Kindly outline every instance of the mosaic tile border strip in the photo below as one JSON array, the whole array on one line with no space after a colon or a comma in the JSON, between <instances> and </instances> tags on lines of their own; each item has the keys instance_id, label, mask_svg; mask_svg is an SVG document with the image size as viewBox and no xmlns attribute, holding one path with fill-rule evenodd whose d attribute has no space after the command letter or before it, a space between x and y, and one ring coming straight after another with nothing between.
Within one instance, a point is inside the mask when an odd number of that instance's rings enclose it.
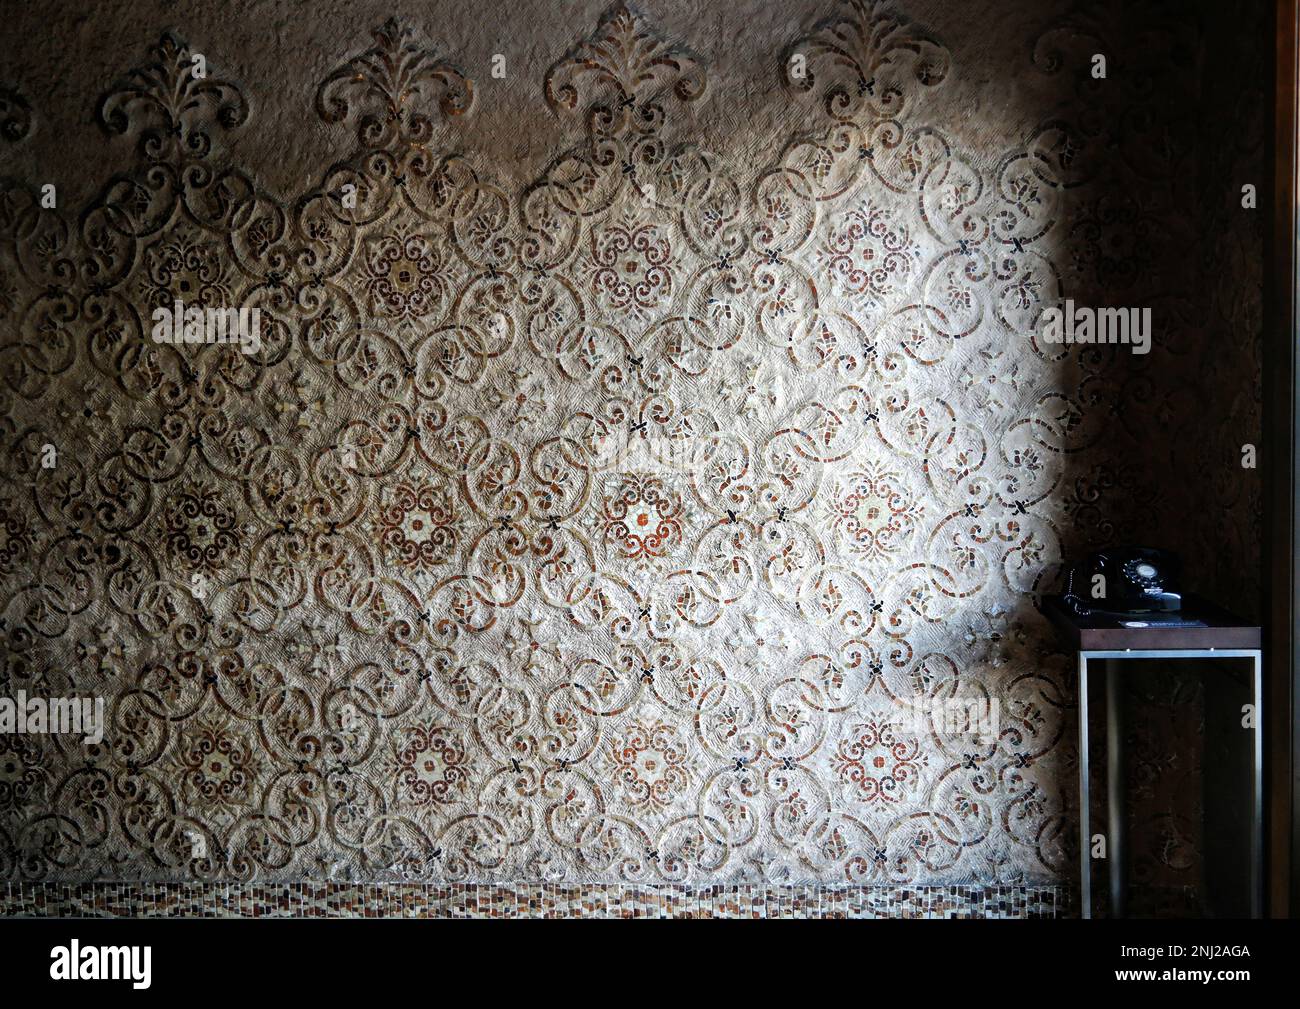
<instances>
[{"instance_id":1,"label":"mosaic tile border strip","mask_svg":"<svg viewBox=\"0 0 1300 1009\"><path fill-rule=\"evenodd\" d=\"M741 919L980 918L1056 918L1074 915L1073 889L1060 886L931 886L927 887L718 885L702 887L589 884L450 885L304 882L281 884L96 883L92 884L6 883L0 917L291 918L713 918Z\"/></svg>"}]
</instances>

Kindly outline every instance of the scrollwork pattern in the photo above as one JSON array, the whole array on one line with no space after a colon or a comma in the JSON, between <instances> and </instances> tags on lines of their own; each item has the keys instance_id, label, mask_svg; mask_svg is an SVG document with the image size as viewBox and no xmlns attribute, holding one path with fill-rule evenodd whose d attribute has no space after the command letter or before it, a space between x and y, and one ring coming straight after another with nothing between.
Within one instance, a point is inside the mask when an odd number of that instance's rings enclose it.
<instances>
[{"instance_id":1,"label":"scrollwork pattern","mask_svg":"<svg viewBox=\"0 0 1300 1009\"><path fill-rule=\"evenodd\" d=\"M266 194L219 142L252 116L241 88L218 73L193 77L190 46L169 33L99 104L100 124L136 145L137 171L111 180L79 214L42 211L33 188L9 182L0 197L0 395L6 407L0 510L1 624L9 689L96 691L108 699L105 740L88 749L60 737L0 737L0 865L11 878L290 879L519 879L545 871L573 879L694 884L734 879L876 883L1057 879L1070 865L1069 672L1032 608L1070 548L1112 536L1114 498L1147 501L1153 485L1106 450L1123 397L1148 415L1173 408L1158 378L1123 370L1106 347L1064 354L1033 335L1043 309L1102 286L1140 284L1142 263L1181 241L1158 210L1088 190L1100 125L1062 115L992 159L943 134L923 113L953 75L944 45L882 0L849 0L785 50L781 82L807 115L798 136L763 139L764 160L748 163L683 142L679 123L710 94L706 61L663 37L639 8L619 3L543 77L540 93L575 140L518 190L454 144L447 121L474 115L475 82L396 19L319 83L314 108L353 145L289 201ZM151 341L150 312L175 300L261 311L259 349ZM986 740L902 720L916 706L958 697L998 703L1002 727ZM0 89L0 136L17 140L28 130L27 102ZM1169 170L1150 150L1130 145L1134 177ZM1034 56L1049 77L1063 60L1045 41Z\"/></svg>"}]
</instances>

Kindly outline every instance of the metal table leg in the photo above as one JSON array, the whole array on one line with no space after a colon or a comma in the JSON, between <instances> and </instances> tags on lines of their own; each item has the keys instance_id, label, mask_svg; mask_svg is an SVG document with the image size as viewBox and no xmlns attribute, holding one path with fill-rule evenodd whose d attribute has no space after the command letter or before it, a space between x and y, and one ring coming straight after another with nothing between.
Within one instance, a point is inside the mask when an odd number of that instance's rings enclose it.
<instances>
[{"instance_id":1,"label":"metal table leg","mask_svg":"<svg viewBox=\"0 0 1300 1009\"><path fill-rule=\"evenodd\" d=\"M1260 918L1263 914L1263 805L1264 801L1263 792L1264 763L1263 748L1263 716L1262 650L1255 650L1252 654L1253 661L1254 721L1254 821L1252 825L1251 852L1251 918Z\"/></svg>"},{"instance_id":2,"label":"metal table leg","mask_svg":"<svg viewBox=\"0 0 1300 1009\"><path fill-rule=\"evenodd\" d=\"M1124 736L1124 711L1122 685L1117 662L1111 661L1106 665L1107 737L1107 777L1108 807L1106 843L1110 905L1109 918L1122 918L1126 916L1126 847L1124 805L1125 775L1123 746Z\"/></svg>"},{"instance_id":3,"label":"metal table leg","mask_svg":"<svg viewBox=\"0 0 1300 1009\"><path fill-rule=\"evenodd\" d=\"M1088 658L1086 653L1081 651L1078 655L1078 688L1079 692L1078 717L1080 800L1079 816L1080 830L1080 887L1081 915L1085 920L1092 917L1091 896L1090 798L1088 676Z\"/></svg>"}]
</instances>

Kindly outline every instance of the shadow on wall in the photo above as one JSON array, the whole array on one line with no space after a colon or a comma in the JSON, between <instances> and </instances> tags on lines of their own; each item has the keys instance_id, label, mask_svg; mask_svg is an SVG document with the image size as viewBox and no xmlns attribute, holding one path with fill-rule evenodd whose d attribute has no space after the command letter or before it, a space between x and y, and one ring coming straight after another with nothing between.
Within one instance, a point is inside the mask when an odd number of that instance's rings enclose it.
<instances>
[{"instance_id":1,"label":"shadow on wall","mask_svg":"<svg viewBox=\"0 0 1300 1009\"><path fill-rule=\"evenodd\" d=\"M1205 64L1206 26L1126 2L1085 17L1045 4L1041 26L995 56L1031 60L1045 104L1024 143L990 158L977 114L951 136L932 125L962 75L945 45L888 4L809 5L806 33L773 55L793 129L714 153L691 143L695 116L727 106L699 56L660 35L651 13L619 4L554 47L558 59L537 86L572 140L530 185L452 143L446 124L471 115L487 81L396 19L333 59L314 111L350 138L301 195L271 197L224 143L251 118L244 85L222 79L220 40L165 35L97 106L107 145L135 144L137 165L83 208L52 204L41 179L6 180L0 194L0 372L6 417L0 554L7 693L105 696L108 731L94 748L54 734L0 734L0 874L7 878L585 880L614 883L837 882L877 884L1050 883L1069 878L1074 862L1073 670L1032 606L1069 557L1120 538L1193 550L1226 527L1245 558L1258 549L1254 482L1241 483L1240 431L1258 432L1257 401L1216 392L1258 388L1258 230L1229 213L1226 169L1253 162L1257 145L1206 150L1206 130L1236 113ZM1067 308L1150 310L1150 349L1044 340L1043 313ZM42 106L17 80L0 89L0 144L86 111ZM212 341L207 309L256 311L257 347ZM1222 561L1212 575L1235 593L1258 592L1250 564ZM183 342L155 342L153 314L191 311ZM1231 236L1232 258L1201 255L1206 227Z\"/></svg>"}]
</instances>

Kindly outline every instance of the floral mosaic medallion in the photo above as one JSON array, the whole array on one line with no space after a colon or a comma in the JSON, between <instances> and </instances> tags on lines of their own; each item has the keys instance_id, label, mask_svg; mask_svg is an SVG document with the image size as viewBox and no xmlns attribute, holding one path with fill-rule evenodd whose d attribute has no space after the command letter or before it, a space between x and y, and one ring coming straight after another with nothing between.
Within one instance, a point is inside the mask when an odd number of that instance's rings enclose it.
<instances>
[{"instance_id":1,"label":"floral mosaic medallion","mask_svg":"<svg viewBox=\"0 0 1300 1009\"><path fill-rule=\"evenodd\" d=\"M1103 47L1126 25L1060 16L1035 44L1011 46L1022 78L1065 95L1041 124L1010 140L939 114L960 72L941 41L889 2L824 0L787 13L792 29L755 60L773 116L733 116L727 47L664 36L652 10L618 3L555 50L530 86L557 142L527 180L463 140L485 93L456 52L399 19L324 54L313 107L292 112L319 120L332 153L278 196L232 140L255 119L247 82L229 80L218 44L202 40L208 75L193 76L190 44L167 33L101 95L94 111L114 155L135 160L83 206L42 208L38 179L0 184L0 393L5 413L0 498L0 614L5 694L103 696L103 740L0 733L0 888L28 908L31 884L113 880L295 885L307 879L427 886L579 886L764 887L911 886L1055 887L1074 865L1073 672L1033 609L1072 549L1113 533L1117 502L1152 500L1161 479L1116 464L1117 425L1166 425L1185 398L1107 347L1081 353L1037 340L1040 314L1105 281L1126 297L1161 263L1160 290L1188 290L1201 258L1164 221L1173 172L1156 87L1073 92L1074 47ZM257 343L156 341L152 312L175 306L257 311ZM50 122L4 81L0 143L17 150ZM722 120L753 138L716 152L704 140ZM1098 177L1098 157L1118 149L1113 178ZM948 715L969 703L981 730ZM1177 358L1157 337L1150 362ZM1115 207L1109 192L1147 194Z\"/></svg>"}]
</instances>

